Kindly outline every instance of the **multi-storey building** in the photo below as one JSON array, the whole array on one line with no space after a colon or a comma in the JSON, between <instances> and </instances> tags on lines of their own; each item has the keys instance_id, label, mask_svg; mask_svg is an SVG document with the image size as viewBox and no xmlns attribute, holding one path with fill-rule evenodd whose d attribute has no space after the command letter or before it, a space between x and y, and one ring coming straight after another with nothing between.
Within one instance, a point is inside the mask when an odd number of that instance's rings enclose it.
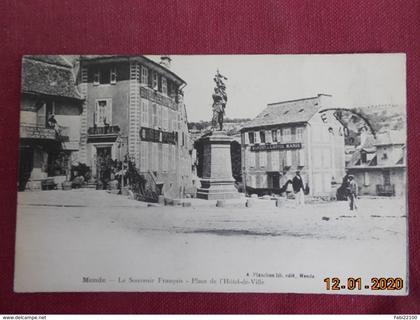
<instances>
[{"instance_id":1,"label":"multi-storey building","mask_svg":"<svg viewBox=\"0 0 420 320\"><path fill-rule=\"evenodd\" d=\"M20 166L19 189L40 189L44 183L52 179L52 183L60 188L62 182L68 178L71 163L77 161L80 137L80 118L82 107L82 98L75 86L75 76L71 63L61 56L25 56L22 61L22 83L20 121ZM55 120L51 120L53 115Z\"/></svg>"},{"instance_id":2,"label":"multi-storey building","mask_svg":"<svg viewBox=\"0 0 420 320\"><path fill-rule=\"evenodd\" d=\"M321 94L315 97L269 104L257 117L244 125L241 130L242 140L242 175L248 192L269 193L278 191L299 169L305 183L308 187L311 195L322 196L330 196L332 191L331 186L336 182L340 182L344 174L345 161L344 156L344 132L341 124L333 117L321 112L321 110L331 107L331 96Z\"/></svg>"},{"instance_id":3,"label":"multi-storey building","mask_svg":"<svg viewBox=\"0 0 420 320\"><path fill-rule=\"evenodd\" d=\"M191 148L188 137L187 119L182 90L186 83L170 69L170 57L162 56L160 64L144 56L117 56L84 56L80 57L79 80L79 90L85 99L81 122L81 133L79 161L90 166L94 177L98 175L98 161L107 157L113 159L122 160L128 152L139 170L152 176L156 183L162 186L162 192L173 197L181 196L185 189L191 186Z\"/></svg>"},{"instance_id":4,"label":"multi-storey building","mask_svg":"<svg viewBox=\"0 0 420 320\"><path fill-rule=\"evenodd\" d=\"M405 130L388 130L376 134L376 139L366 133L362 133L362 143L355 151L347 167L349 173L353 174L358 184L360 195L367 195L403 196L406 191L406 135Z\"/></svg>"}]
</instances>

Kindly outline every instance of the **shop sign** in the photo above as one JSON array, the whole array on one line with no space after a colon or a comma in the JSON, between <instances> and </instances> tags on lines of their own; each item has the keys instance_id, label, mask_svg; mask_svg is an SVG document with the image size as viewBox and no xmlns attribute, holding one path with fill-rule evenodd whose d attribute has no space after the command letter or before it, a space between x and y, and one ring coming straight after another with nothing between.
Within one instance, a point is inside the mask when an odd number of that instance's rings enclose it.
<instances>
[{"instance_id":1,"label":"shop sign","mask_svg":"<svg viewBox=\"0 0 420 320\"><path fill-rule=\"evenodd\" d=\"M285 143L281 144L260 144L252 145L251 147L251 151L261 151L280 150L285 150L300 149L302 148L302 144L300 143Z\"/></svg>"},{"instance_id":2,"label":"shop sign","mask_svg":"<svg viewBox=\"0 0 420 320\"><path fill-rule=\"evenodd\" d=\"M176 140L177 134L174 132L168 132L150 128L142 127L140 130L140 137L142 141L146 141L163 143L170 144L176 144Z\"/></svg>"}]
</instances>

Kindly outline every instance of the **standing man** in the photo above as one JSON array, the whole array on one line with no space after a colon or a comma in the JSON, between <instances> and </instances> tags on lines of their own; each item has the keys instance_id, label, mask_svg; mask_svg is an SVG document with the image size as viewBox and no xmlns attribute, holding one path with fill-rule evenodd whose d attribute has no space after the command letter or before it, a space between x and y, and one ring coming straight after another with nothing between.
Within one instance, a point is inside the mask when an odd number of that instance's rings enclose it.
<instances>
[{"instance_id":1,"label":"standing man","mask_svg":"<svg viewBox=\"0 0 420 320\"><path fill-rule=\"evenodd\" d=\"M295 194L296 203L296 207L300 207L304 206L304 185L303 180L301 176L299 171L296 171L296 174L292 181L293 190Z\"/></svg>"},{"instance_id":2,"label":"standing man","mask_svg":"<svg viewBox=\"0 0 420 320\"><path fill-rule=\"evenodd\" d=\"M351 211L356 210L357 210L358 206L357 203L358 191L358 187L357 183L354 179L354 177L353 175L349 175L348 177L349 183L349 192L348 196L350 209Z\"/></svg>"}]
</instances>

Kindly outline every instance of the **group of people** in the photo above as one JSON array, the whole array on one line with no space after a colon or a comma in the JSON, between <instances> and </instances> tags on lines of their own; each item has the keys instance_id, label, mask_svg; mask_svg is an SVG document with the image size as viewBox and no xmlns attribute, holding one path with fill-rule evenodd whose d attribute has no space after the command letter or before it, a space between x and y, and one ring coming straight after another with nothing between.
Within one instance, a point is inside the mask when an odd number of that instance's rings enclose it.
<instances>
[{"instance_id":1,"label":"group of people","mask_svg":"<svg viewBox=\"0 0 420 320\"><path fill-rule=\"evenodd\" d=\"M344 188L349 204L349 210L353 211L358 209L358 187L357 183L354 178L355 177L347 172L346 171L346 175L343 177L342 186ZM296 203L296 207L300 207L304 206L305 202L305 191L304 182L301 176L299 171L296 171L296 174L292 181L293 192L294 192Z\"/></svg>"}]
</instances>

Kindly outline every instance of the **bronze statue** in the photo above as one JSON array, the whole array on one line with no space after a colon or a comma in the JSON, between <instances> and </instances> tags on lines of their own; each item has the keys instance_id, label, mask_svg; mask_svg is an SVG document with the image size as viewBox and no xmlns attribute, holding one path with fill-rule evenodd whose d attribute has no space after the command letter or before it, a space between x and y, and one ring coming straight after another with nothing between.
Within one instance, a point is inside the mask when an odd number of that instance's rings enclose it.
<instances>
[{"instance_id":1,"label":"bronze statue","mask_svg":"<svg viewBox=\"0 0 420 320\"><path fill-rule=\"evenodd\" d=\"M218 70L215 76L214 80L216 84L213 95L212 94L213 101L212 110L213 108L212 126L212 130L216 130L217 124L219 124L219 130L222 131L223 129L223 119L225 111L227 100L226 87L223 81L228 79L219 73Z\"/></svg>"}]
</instances>

